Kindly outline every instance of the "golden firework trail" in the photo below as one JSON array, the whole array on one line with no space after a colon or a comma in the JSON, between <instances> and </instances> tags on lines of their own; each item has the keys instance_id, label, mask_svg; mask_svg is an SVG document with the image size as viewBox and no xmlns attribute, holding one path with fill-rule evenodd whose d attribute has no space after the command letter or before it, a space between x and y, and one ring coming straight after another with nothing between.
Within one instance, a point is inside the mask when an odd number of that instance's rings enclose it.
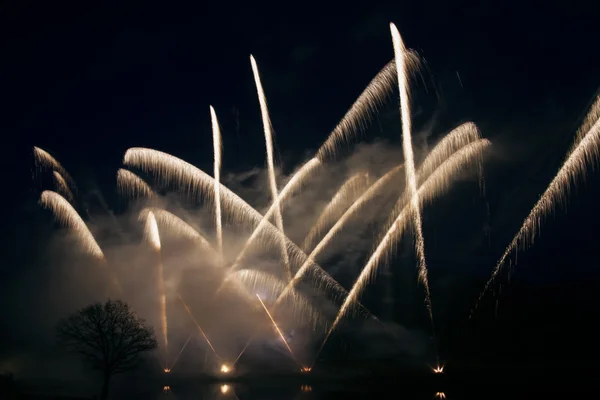
<instances>
[{"instance_id":1,"label":"golden firework trail","mask_svg":"<svg viewBox=\"0 0 600 400\"><path fill-rule=\"evenodd\" d=\"M191 339L192 338L192 334L190 334L188 338L175 358L173 362L169 368L168 367L169 372L172 371L178 360L181 355L185 349L187 345Z\"/></svg>"},{"instance_id":2,"label":"golden firework trail","mask_svg":"<svg viewBox=\"0 0 600 400\"><path fill-rule=\"evenodd\" d=\"M145 225L144 234L145 239L150 245L152 249L156 254L158 258L157 270L157 287L159 292L160 306L160 313L161 325L165 349L165 367L168 368L167 364L168 356L168 330L166 306L166 294L164 282L164 276L162 260L160 260L161 244L157 223L154 215L152 211L150 211L147 216Z\"/></svg>"},{"instance_id":3,"label":"golden firework trail","mask_svg":"<svg viewBox=\"0 0 600 400\"><path fill-rule=\"evenodd\" d=\"M146 222L149 214L152 213L158 225L176 236L185 238L197 244L202 248L208 250L215 255L220 256L208 241L196 230L182 219L163 209L151 207L147 208L144 208L140 213L139 219Z\"/></svg>"},{"instance_id":4,"label":"golden firework trail","mask_svg":"<svg viewBox=\"0 0 600 400\"><path fill-rule=\"evenodd\" d=\"M311 229L304 240L302 248L307 251L313 248L318 237L326 226L339 219L344 211L344 208L348 206L348 203L354 201L358 195L362 194L368 186L369 174L360 172L347 179L321 213L316 222Z\"/></svg>"},{"instance_id":5,"label":"golden firework trail","mask_svg":"<svg viewBox=\"0 0 600 400\"><path fill-rule=\"evenodd\" d=\"M183 305L190 316L198 328L201 334L215 355L219 360L220 358L217 353L211 342L203 330L200 326L196 319L193 315L187 304L185 302L180 294L178 292L178 296Z\"/></svg>"},{"instance_id":6,"label":"golden firework trail","mask_svg":"<svg viewBox=\"0 0 600 400\"><path fill-rule=\"evenodd\" d=\"M600 96L598 96L591 108L578 132L575 140L576 144L572 149L558 172L525 219L521 227L506 249L492 273L471 312L471 316L487 291L498 275L511 253L532 245L540 229L543 219L550 213L555 210L556 206L565 203L572 187L578 179L585 178L587 166L597 161L600 157Z\"/></svg>"},{"instance_id":7,"label":"golden firework trail","mask_svg":"<svg viewBox=\"0 0 600 400\"><path fill-rule=\"evenodd\" d=\"M364 128L369 121L373 118L378 109L392 93L397 79L395 61L391 61L377 74L353 104L317 152L317 157L322 161L335 158L336 154L342 146L347 145L360 129Z\"/></svg>"},{"instance_id":8,"label":"golden firework trail","mask_svg":"<svg viewBox=\"0 0 600 400\"><path fill-rule=\"evenodd\" d=\"M410 221L412 204L408 203L405 207L374 250L355 282L341 307L322 344L321 349L341 320L348 312L352 304L357 301L368 282L373 279L379 266L387 254L400 239L404 231L408 228ZM450 157L435 170L420 187L417 194L420 203L425 203L449 188L451 177L456 175L464 169L471 160L478 159L481 154L491 143L485 139L480 139L465 146Z\"/></svg>"},{"instance_id":9,"label":"golden firework trail","mask_svg":"<svg viewBox=\"0 0 600 400\"><path fill-rule=\"evenodd\" d=\"M353 216L357 214L359 210L379 193L381 189L385 188L389 183L396 173L403 169L403 164L389 171L377 181L360 197L344 213L313 250L298 270L281 295L280 298L287 295L287 291L292 289L302 278L306 273L311 265L316 264L316 258L320 253L330 242L336 234L340 232L345 223Z\"/></svg>"},{"instance_id":10,"label":"golden firework trail","mask_svg":"<svg viewBox=\"0 0 600 400\"><path fill-rule=\"evenodd\" d=\"M294 287L306 274L310 266L317 265L315 259L320 252L341 229L352 216L357 214L359 210L371 200L384 188L388 185L398 172L402 171L403 165L401 165L393 168L380 178L348 208L317 246L306 259L300 268L298 269L293 278L278 295L274 306L278 307L283 299L291 293L289 292L295 292ZM326 290L335 288L337 294L350 295L347 291L332 278L331 281L326 282ZM256 332L250 339L238 357L239 358L257 334Z\"/></svg>"},{"instance_id":11,"label":"golden firework trail","mask_svg":"<svg viewBox=\"0 0 600 400\"><path fill-rule=\"evenodd\" d=\"M207 197L213 192L214 179L196 167L174 156L155 150L144 148L132 148L126 151L124 158L124 163L129 166L135 167L149 173L153 172L164 184L187 188L188 192ZM224 204L223 211L231 214L240 225L249 224L256 227L262 219L262 215L237 195L221 183L220 187L222 199ZM292 257L291 262L295 265L303 263L307 256L299 247L271 224L266 221L261 238L267 238L265 245L278 245L284 240L287 247L287 253ZM348 292L325 271L317 264L313 262L311 266L317 278L326 284L327 290L331 290L338 295L344 295Z\"/></svg>"},{"instance_id":12,"label":"golden firework trail","mask_svg":"<svg viewBox=\"0 0 600 400\"><path fill-rule=\"evenodd\" d=\"M417 172L417 182L420 185L444 162L457 151L474 142L480 139L480 134L475 124L469 122L461 125L454 129L440 140L428 154ZM388 218L387 222L382 230L382 235L378 238L378 242L382 240L385 233L394 223L398 215L405 207L408 201L406 191L398 200ZM478 159L481 170L482 160L480 156Z\"/></svg>"},{"instance_id":13,"label":"golden firework trail","mask_svg":"<svg viewBox=\"0 0 600 400\"><path fill-rule=\"evenodd\" d=\"M217 249L220 254L222 254L222 247L223 243L222 228L221 206L220 191L220 178L222 154L222 149L221 136L219 124L214 108L210 106L211 121L213 138L214 168L214 184L215 220L217 240Z\"/></svg>"},{"instance_id":14,"label":"golden firework trail","mask_svg":"<svg viewBox=\"0 0 600 400\"><path fill-rule=\"evenodd\" d=\"M53 171L53 175L56 187L58 192L63 195L64 198L71 202L73 201L73 195L67 184L66 180L63 177L58 171Z\"/></svg>"},{"instance_id":15,"label":"golden firework trail","mask_svg":"<svg viewBox=\"0 0 600 400\"><path fill-rule=\"evenodd\" d=\"M63 166L51 155L46 151L38 147L34 146L33 149L34 153L34 157L36 164L40 167L44 167L52 169L55 171L59 172L61 176L65 179L72 192L77 192L75 182Z\"/></svg>"},{"instance_id":16,"label":"golden firework trail","mask_svg":"<svg viewBox=\"0 0 600 400\"><path fill-rule=\"evenodd\" d=\"M243 292L238 293L246 297L254 302L256 293L260 293L268 298L278 299L283 293L286 288L287 283L273 275L262 271L250 269L243 269L237 271L226 279L235 279L242 283ZM325 323L325 318L318 310L314 308L304 295L294 289L290 289L285 295L285 299L279 301L286 300L286 309L290 314L294 321L303 324L307 323L312 326L313 330L317 330L318 325Z\"/></svg>"},{"instance_id":17,"label":"golden firework trail","mask_svg":"<svg viewBox=\"0 0 600 400\"><path fill-rule=\"evenodd\" d=\"M426 297L425 299L427 308L430 315L430 319L433 320L430 293L427 275L427 269L425 255L424 240L423 236L418 194L411 134L411 118L409 94L408 71L408 67L406 64L406 56L407 52L401 37L395 25L392 22L390 25L397 68L402 125L402 132L403 150L405 162L405 167L407 190L409 196L411 200L411 211L413 218L415 237L415 248L417 255L419 275L419 280L424 285Z\"/></svg>"},{"instance_id":18,"label":"golden firework trail","mask_svg":"<svg viewBox=\"0 0 600 400\"><path fill-rule=\"evenodd\" d=\"M267 153L267 160L269 183L274 209L274 218L277 229L284 233L283 221L280 206L276 179L275 174L274 158L273 139L273 134L266 99L262 85L257 65L253 56L251 54L250 58L255 82L260 105L262 119L264 130ZM291 272L290 263L286 247L285 241L281 239L280 244L281 252L288 279L291 280Z\"/></svg>"},{"instance_id":19,"label":"golden firework trail","mask_svg":"<svg viewBox=\"0 0 600 400\"><path fill-rule=\"evenodd\" d=\"M321 164L317 158L313 158L303 165L292 177L283 188L279 194L278 204L284 205L287 201L296 191L300 189L306 178L311 176L314 172ZM233 272L245 256L247 252L251 247L255 240L260 235L271 219L275 212L275 203L273 203L261 219L258 225L254 230L235 260L231 268Z\"/></svg>"},{"instance_id":20,"label":"golden firework trail","mask_svg":"<svg viewBox=\"0 0 600 400\"><path fill-rule=\"evenodd\" d=\"M149 198L154 197L155 194L150 185L137 175L128 170L120 168L117 172L117 187L121 194L128 198L132 198L145 197Z\"/></svg>"},{"instance_id":21,"label":"golden firework trail","mask_svg":"<svg viewBox=\"0 0 600 400\"><path fill-rule=\"evenodd\" d=\"M41 195L40 200L40 204L44 207L51 210L59 223L71 229L76 235L84 250L95 258L104 262L105 260L104 254L84 221L70 203L58 193L53 191L45 190Z\"/></svg>"},{"instance_id":22,"label":"golden firework trail","mask_svg":"<svg viewBox=\"0 0 600 400\"><path fill-rule=\"evenodd\" d=\"M81 217L69 202L57 192L46 190L40 195L40 203L43 207L51 210L56 220L62 225L74 232L84 251L91 255L105 266L107 266L107 262L104 254L91 232ZM111 283L118 292L122 294L122 289L118 280L113 271L109 269Z\"/></svg>"},{"instance_id":23,"label":"golden firework trail","mask_svg":"<svg viewBox=\"0 0 600 400\"><path fill-rule=\"evenodd\" d=\"M256 296L261 304L272 323L276 332L277 333L278 333L288 350L289 351L292 358L296 359L294 354L292 350L284 336L266 306L258 294Z\"/></svg>"},{"instance_id":24,"label":"golden firework trail","mask_svg":"<svg viewBox=\"0 0 600 400\"><path fill-rule=\"evenodd\" d=\"M443 137L427 155L420 167L417 176L418 183L421 183L434 172L436 168L446 160L459 149L481 138L480 133L476 125L470 121L462 124Z\"/></svg>"}]
</instances>

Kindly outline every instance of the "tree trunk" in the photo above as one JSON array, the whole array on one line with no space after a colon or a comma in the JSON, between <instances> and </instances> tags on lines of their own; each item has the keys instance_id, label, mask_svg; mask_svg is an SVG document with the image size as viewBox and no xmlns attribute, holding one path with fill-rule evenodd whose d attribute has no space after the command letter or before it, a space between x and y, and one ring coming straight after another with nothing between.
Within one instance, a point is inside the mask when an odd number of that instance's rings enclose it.
<instances>
[{"instance_id":1,"label":"tree trunk","mask_svg":"<svg viewBox=\"0 0 600 400\"><path fill-rule=\"evenodd\" d=\"M104 371L104 377L101 395L100 396L100 400L107 400L108 396L109 388L109 383L111 375L108 371Z\"/></svg>"}]
</instances>

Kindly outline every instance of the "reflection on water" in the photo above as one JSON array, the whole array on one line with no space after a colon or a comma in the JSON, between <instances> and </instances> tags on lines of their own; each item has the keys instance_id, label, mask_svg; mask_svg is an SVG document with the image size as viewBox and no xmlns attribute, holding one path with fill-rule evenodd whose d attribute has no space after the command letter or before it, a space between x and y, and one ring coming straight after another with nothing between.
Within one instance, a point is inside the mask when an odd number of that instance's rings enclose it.
<instances>
[{"instance_id":1,"label":"reflection on water","mask_svg":"<svg viewBox=\"0 0 600 400\"><path fill-rule=\"evenodd\" d=\"M334 387L316 386L305 384L296 387L288 386L250 386L242 384L223 383L202 386L186 387L164 386L156 399L198 399L221 400L233 399L244 400L293 400L312 399L316 400L323 399L366 399L373 400L391 398L389 396L402 397L408 400L427 399L447 399L445 392L425 391L408 395L400 391L394 396L394 388L373 386L349 389L343 385ZM464 397L454 397L457 398L464 399Z\"/></svg>"}]
</instances>

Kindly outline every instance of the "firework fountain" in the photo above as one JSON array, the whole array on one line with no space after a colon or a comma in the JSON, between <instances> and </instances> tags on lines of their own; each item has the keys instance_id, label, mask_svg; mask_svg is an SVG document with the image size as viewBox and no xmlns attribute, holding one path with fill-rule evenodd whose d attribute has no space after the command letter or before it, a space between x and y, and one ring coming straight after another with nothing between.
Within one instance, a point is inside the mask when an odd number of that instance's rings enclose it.
<instances>
[{"instance_id":1,"label":"firework fountain","mask_svg":"<svg viewBox=\"0 0 600 400\"><path fill-rule=\"evenodd\" d=\"M172 155L146 148L131 148L123 155L124 168L117 171L117 184L121 194L142 208L139 214L145 241L149 246L151 263L155 269L153 285L161 336L164 370L170 373L197 331L218 364L220 373L229 374L256 338L275 334L282 343L289 358L294 361L302 372L310 372L319 353L338 326L354 311L374 318L359 300L368 283L374 279L379 266L388 260L399 241L412 228L419 283L423 286L425 308L428 313L435 345L434 314L429 286L421 215L423 205L441 195L463 171L472 169L482 173L482 155L491 142L482 138L474 123L465 123L448 133L417 163L413 149L409 78L419 65L418 57L406 48L395 25L390 26L395 58L373 79L311 159L300 167L282 187L277 182L272 128L265 95L256 60L251 55L250 60L259 101L266 148L268 190L271 203L262 214L221 182L222 146L220 126L214 108L210 106L214 159L213 176ZM312 225L297 244L284 231L285 209L302 190L309 191L317 169L327 175L328 164L340 159L340 149L354 140L356 133L365 127L396 86L399 90L403 158L378 177L365 166L350 172L315 217ZM254 323L244 331L243 345L233 350L222 348L213 320L199 318L182 294L179 286L167 281L168 260L164 248L172 241L189 243L200 257L214 262L201 273L217 277L214 291L206 295L203 310L232 298L241 303ZM600 100L596 100L578 133L569 156L500 259L482 295L493 282L510 255L521 245L532 242L544 215L554 209L556 202L563 202L574 179L584 173L587 165L598 158L600 139ZM364 266L350 287L344 287L318 262L336 237L353 221L363 217L366 209L391 188L400 187L404 179L405 187L388 214ZM107 270L115 291L126 297L118 277L91 231L76 210L77 189L73 180L64 167L47 151L34 147L36 164L52 171L57 191L43 191L39 203L51 210L58 221L75 235L82 251L88 254ZM210 215L207 230L214 228L214 234L207 234L201 225L202 219L181 210L180 216L168 210L168 203L160 193L173 188L196 200L199 208ZM291 321L310 328L311 334L321 342L318 353L302 358L297 344L290 343L286 330ZM171 316L169 310L178 306L187 320L193 322L193 331L186 332L187 340L178 349L170 349ZM336 315L327 315L309 298L316 293L337 305ZM256 259L268 253L271 268L263 269ZM433 371L441 374L444 368L437 363Z\"/></svg>"}]
</instances>

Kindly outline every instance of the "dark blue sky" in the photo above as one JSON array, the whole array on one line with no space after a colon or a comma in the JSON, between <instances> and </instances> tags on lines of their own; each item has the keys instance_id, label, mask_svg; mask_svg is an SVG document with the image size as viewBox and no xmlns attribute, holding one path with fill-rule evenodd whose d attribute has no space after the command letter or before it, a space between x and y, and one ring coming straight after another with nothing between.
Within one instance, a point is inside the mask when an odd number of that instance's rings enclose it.
<instances>
[{"instance_id":1,"label":"dark blue sky","mask_svg":"<svg viewBox=\"0 0 600 400\"><path fill-rule=\"evenodd\" d=\"M212 152L208 106L213 104L221 120L225 147L224 170L237 171L264 165L264 146L249 59L251 53L256 57L265 86L284 166L290 168L310 151L316 149L372 77L393 57L388 24L395 21L409 47L416 49L427 61L424 82L416 90L415 99L422 102L417 121L434 120L434 137L467 120L474 120L495 146L485 171L490 218L480 213L471 220L453 216L440 228L426 228L426 235L469 226L491 233L461 244L437 244L430 257L447 286L440 285L438 296L448 300L440 309L452 308L452 292L464 276L484 279L561 163L584 111L600 84L600 54L595 48L600 38L592 10L582 2L570 1L553 8L544 2L502 1L495 6L474 1L425 1L387 5L371 1L359 6L317 7L296 3L272 7L240 8L229 2L187 9L152 7L93 8L87 5L66 8L22 2L2 6L0 89L3 99L1 130L4 141L3 172L6 205L2 272L6 285L19 269L23 255L35 248L39 234L35 201L39 189L31 178L33 144L54 153L82 186L97 187L112 201L115 173L125 149L136 145L167 151L210 171ZM573 197L566 215L562 210L549 220L540 243L520 259L523 280L558 288L563 280L597 280L595 240L599 218L594 215L599 176L595 173ZM443 199L430 218L453 213L466 205ZM386 138L399 137L399 124L383 117Z\"/></svg>"}]
</instances>

